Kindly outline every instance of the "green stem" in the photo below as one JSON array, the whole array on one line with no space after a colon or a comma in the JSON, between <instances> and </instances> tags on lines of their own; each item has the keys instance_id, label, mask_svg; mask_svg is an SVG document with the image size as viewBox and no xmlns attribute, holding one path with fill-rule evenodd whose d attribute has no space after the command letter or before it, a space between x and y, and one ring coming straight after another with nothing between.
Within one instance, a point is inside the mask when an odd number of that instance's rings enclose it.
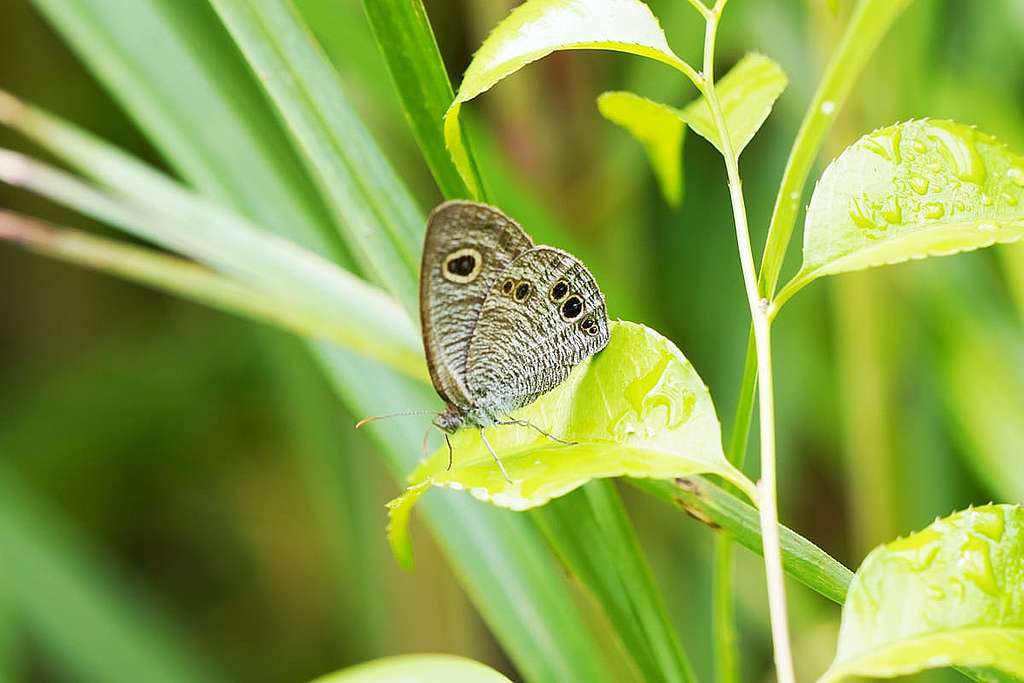
<instances>
[{"instance_id":1,"label":"green stem","mask_svg":"<svg viewBox=\"0 0 1024 683\"><path fill-rule=\"evenodd\" d=\"M712 603L713 607L712 635L716 666L716 676L719 683L738 683L741 679L738 652L738 637L735 620L733 575L734 571L734 554L731 537L720 534L715 542ZM731 464L742 470L748 445L748 438L753 409L753 401L745 402L740 400L734 418L727 458ZM740 393L741 397L753 393L757 378L756 347L752 333L748 339L747 355Z\"/></svg>"},{"instance_id":2,"label":"green stem","mask_svg":"<svg viewBox=\"0 0 1024 683\"><path fill-rule=\"evenodd\" d=\"M753 324L758 370L761 479L758 485L758 496L776 672L780 683L794 683L795 677L792 661L778 523L775 465L775 433L770 332L767 301L761 299L751 244L737 156L733 150L729 132L713 81L714 44L719 20L727 0L718 0L707 22L705 37L702 89L716 125L727 172L738 248L746 293Z\"/></svg>"},{"instance_id":3,"label":"green stem","mask_svg":"<svg viewBox=\"0 0 1024 683\"><path fill-rule=\"evenodd\" d=\"M891 25L912 0L863 0L856 8L838 47L831 58L802 122L788 160L776 199L763 254L759 285L762 296L772 298L792 235L805 183L825 137L862 69Z\"/></svg>"}]
</instances>

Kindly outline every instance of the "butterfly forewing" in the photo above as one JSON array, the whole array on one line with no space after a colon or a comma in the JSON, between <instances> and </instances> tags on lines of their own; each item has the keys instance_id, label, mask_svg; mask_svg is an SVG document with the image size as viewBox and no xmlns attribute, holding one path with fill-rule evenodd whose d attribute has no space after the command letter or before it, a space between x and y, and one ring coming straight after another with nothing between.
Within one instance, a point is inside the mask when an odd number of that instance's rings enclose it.
<instances>
[{"instance_id":1,"label":"butterfly forewing","mask_svg":"<svg viewBox=\"0 0 1024 683\"><path fill-rule=\"evenodd\" d=\"M436 208L428 220L420 277L420 311L425 350L433 384L443 399L463 408L471 407L472 400L465 381L466 365L470 342L484 302L495 281L514 259L532 247L532 241L519 225L496 209L473 202L449 201Z\"/></svg>"},{"instance_id":2,"label":"butterfly forewing","mask_svg":"<svg viewBox=\"0 0 1024 683\"><path fill-rule=\"evenodd\" d=\"M541 246L519 255L498 277L491 287L483 304L470 342L466 368L466 383L476 405L486 409L509 410L524 405L561 383L575 365L604 348L609 338L608 322L604 299L591 273L573 256L560 250Z\"/></svg>"}]
</instances>

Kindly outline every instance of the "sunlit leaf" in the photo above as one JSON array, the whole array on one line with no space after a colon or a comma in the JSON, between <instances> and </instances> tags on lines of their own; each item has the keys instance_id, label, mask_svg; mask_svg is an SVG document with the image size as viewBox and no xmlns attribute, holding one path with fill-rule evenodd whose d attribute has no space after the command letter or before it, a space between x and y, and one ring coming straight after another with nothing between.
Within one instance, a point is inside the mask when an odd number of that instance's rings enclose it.
<instances>
[{"instance_id":1,"label":"sunlit leaf","mask_svg":"<svg viewBox=\"0 0 1024 683\"><path fill-rule=\"evenodd\" d=\"M728 130L733 151L737 156L744 149L770 114L774 103L788 85L788 78L778 64L766 56L758 53L750 53L738 62L716 85L715 89L721 105ZM709 107L702 97L683 108L682 115L696 133L705 138L721 151L720 139Z\"/></svg>"},{"instance_id":2,"label":"sunlit leaf","mask_svg":"<svg viewBox=\"0 0 1024 683\"><path fill-rule=\"evenodd\" d=\"M407 655L384 658L376 660L316 679L315 683L434 683L438 681L449 683L509 683L509 679L488 666L472 660L456 656L428 654L430 655Z\"/></svg>"},{"instance_id":3,"label":"sunlit leaf","mask_svg":"<svg viewBox=\"0 0 1024 683\"><path fill-rule=\"evenodd\" d=\"M1024 678L1024 510L1021 506L991 505L956 513L911 536L886 544L871 552L856 574L844 605L837 656L819 683L839 680L849 676L893 677L931 668L950 666L988 667L1017 678Z\"/></svg>"},{"instance_id":4,"label":"sunlit leaf","mask_svg":"<svg viewBox=\"0 0 1024 683\"><path fill-rule=\"evenodd\" d=\"M388 505L391 510L390 538L397 557L404 564L411 562L406 525L412 506L431 485L466 491L481 500L517 511L535 507L573 490L592 479L611 477L671 478L697 473L713 473L730 480L753 498L753 485L726 461L721 444L720 427L709 392L695 370L672 343L643 325L620 321L612 325L611 341L603 351L576 368L562 385L512 415L575 444L561 445L527 427L499 426L487 429L487 438L501 458L513 482L506 481L475 430L465 429L451 437L455 462L449 471L447 447L440 448L413 473L408 491Z\"/></svg>"},{"instance_id":5,"label":"sunlit leaf","mask_svg":"<svg viewBox=\"0 0 1024 683\"><path fill-rule=\"evenodd\" d=\"M648 156L663 195L670 205L677 206L681 203L683 187L681 160L682 147L685 138L686 126L679 110L626 91L604 92L597 100L599 111L607 119L623 127L643 145Z\"/></svg>"},{"instance_id":6,"label":"sunlit leaf","mask_svg":"<svg viewBox=\"0 0 1024 683\"><path fill-rule=\"evenodd\" d=\"M670 48L658 21L646 4L637 0L528 0L513 11L497 26L475 54L454 100L445 115L444 133L446 142L465 183L478 197L481 191L470 169L470 161L463 144L459 117L461 105L489 89L501 80L526 65L558 50L583 49L612 50L651 58L685 71L690 69Z\"/></svg>"},{"instance_id":7,"label":"sunlit leaf","mask_svg":"<svg viewBox=\"0 0 1024 683\"><path fill-rule=\"evenodd\" d=\"M814 191L807 213L804 240L804 263L800 272L778 297L783 300L817 277L937 255L945 255L1018 240L1024 235L1024 161L992 137L956 122L924 119L881 128L861 138L829 165Z\"/></svg>"}]
</instances>

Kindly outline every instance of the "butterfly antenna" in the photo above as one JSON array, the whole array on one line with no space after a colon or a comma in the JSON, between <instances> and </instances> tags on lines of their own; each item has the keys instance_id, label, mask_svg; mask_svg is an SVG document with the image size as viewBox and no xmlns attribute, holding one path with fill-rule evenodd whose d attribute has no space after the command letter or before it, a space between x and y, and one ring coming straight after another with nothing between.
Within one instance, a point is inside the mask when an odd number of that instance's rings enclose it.
<instances>
[{"instance_id":1,"label":"butterfly antenna","mask_svg":"<svg viewBox=\"0 0 1024 683\"><path fill-rule=\"evenodd\" d=\"M355 426L357 430L365 425L378 420L404 416L425 415L432 415L437 413L435 411L425 410L419 410L415 411L409 411L373 416L367 417L358 421Z\"/></svg>"},{"instance_id":2,"label":"butterfly antenna","mask_svg":"<svg viewBox=\"0 0 1024 683\"><path fill-rule=\"evenodd\" d=\"M496 462L503 476L508 483L513 483L499 457L487 439L484 432L484 428L480 427L479 431L482 441Z\"/></svg>"},{"instance_id":3,"label":"butterfly antenna","mask_svg":"<svg viewBox=\"0 0 1024 683\"><path fill-rule=\"evenodd\" d=\"M449 453L449 457L447 469L449 471L451 470L453 463L453 451L451 443L448 434L444 432L444 437L448 447Z\"/></svg>"}]
</instances>

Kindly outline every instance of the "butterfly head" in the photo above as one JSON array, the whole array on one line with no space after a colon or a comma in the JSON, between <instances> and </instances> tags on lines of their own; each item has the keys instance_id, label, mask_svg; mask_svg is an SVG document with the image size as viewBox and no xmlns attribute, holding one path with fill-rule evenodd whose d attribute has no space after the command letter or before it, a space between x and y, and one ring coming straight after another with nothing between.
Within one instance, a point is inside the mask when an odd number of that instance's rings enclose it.
<instances>
[{"instance_id":1,"label":"butterfly head","mask_svg":"<svg viewBox=\"0 0 1024 683\"><path fill-rule=\"evenodd\" d=\"M465 415L453 404L449 403L445 411L437 414L433 422L436 427L446 433L453 434L465 423Z\"/></svg>"}]
</instances>

